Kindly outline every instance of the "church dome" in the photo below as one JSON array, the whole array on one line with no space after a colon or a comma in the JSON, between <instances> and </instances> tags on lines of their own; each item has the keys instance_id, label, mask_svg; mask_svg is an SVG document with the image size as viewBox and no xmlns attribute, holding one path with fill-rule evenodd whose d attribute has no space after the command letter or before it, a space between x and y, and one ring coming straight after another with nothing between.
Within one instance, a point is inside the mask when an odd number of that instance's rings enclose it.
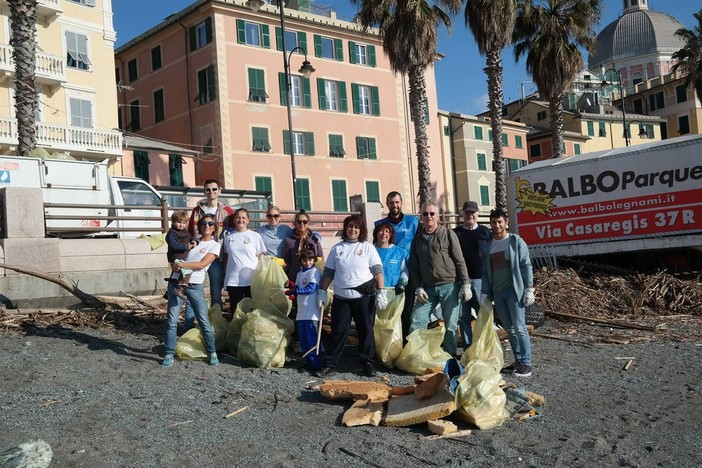
<instances>
[{"instance_id":1,"label":"church dome","mask_svg":"<svg viewBox=\"0 0 702 468\"><path fill-rule=\"evenodd\" d=\"M592 70L613 62L617 62L628 58L650 54L672 54L686 45L683 40L675 35L675 31L684 27L681 23L671 16L665 13L640 9L629 11L625 10L623 15L608 25L598 34L596 50L588 56L588 69Z\"/></svg>"}]
</instances>

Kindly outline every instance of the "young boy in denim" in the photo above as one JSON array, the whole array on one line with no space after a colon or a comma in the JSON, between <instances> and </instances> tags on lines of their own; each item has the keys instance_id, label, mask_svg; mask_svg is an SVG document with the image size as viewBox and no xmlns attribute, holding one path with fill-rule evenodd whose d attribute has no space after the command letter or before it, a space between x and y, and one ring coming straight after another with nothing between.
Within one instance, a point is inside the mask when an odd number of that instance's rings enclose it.
<instances>
[{"instance_id":1,"label":"young boy in denim","mask_svg":"<svg viewBox=\"0 0 702 468\"><path fill-rule=\"evenodd\" d=\"M314 265L316 254L311 248L304 248L300 254L301 267L296 277L295 285L297 305L297 314L296 318L300 347L303 355L317 346L318 328L321 324L321 318L320 311L317 305L316 297L318 286L321 280L321 275L319 271ZM311 371L318 370L321 366L320 350L309 353L305 357L305 367Z\"/></svg>"},{"instance_id":2,"label":"young boy in denim","mask_svg":"<svg viewBox=\"0 0 702 468\"><path fill-rule=\"evenodd\" d=\"M189 215L184 211L175 211L171 217L171 227L166 236L166 242L168 246L167 257L169 263L176 263L183 262L187 256L189 250L193 248L197 245L197 241L194 241L187 228L189 220ZM185 290L189 282L192 270L188 269L182 269L180 278L178 280L178 290L177 295L182 299L186 299Z\"/></svg>"}]
</instances>

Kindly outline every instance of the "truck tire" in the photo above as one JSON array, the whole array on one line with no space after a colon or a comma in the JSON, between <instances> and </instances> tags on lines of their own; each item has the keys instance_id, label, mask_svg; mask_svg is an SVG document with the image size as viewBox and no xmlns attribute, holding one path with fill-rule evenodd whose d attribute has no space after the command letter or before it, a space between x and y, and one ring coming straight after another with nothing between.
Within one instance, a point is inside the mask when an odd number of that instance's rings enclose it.
<instances>
[{"instance_id":1,"label":"truck tire","mask_svg":"<svg viewBox=\"0 0 702 468\"><path fill-rule=\"evenodd\" d=\"M533 325L535 329L540 327L544 324L545 320L545 311L541 306L536 303L526 307L525 314L525 321L527 325Z\"/></svg>"}]
</instances>

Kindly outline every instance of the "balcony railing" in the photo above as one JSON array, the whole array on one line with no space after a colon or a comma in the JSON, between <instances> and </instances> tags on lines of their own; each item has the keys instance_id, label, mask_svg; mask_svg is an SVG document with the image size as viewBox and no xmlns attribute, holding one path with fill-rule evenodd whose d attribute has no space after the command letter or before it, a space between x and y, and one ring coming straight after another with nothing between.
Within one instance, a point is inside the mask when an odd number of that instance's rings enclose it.
<instances>
[{"instance_id":1,"label":"balcony railing","mask_svg":"<svg viewBox=\"0 0 702 468\"><path fill-rule=\"evenodd\" d=\"M117 131L104 131L87 128L72 127L46 124L37 122L37 146L57 151L70 152L77 154L88 154L101 153L107 155L118 156L122 154L122 133ZM18 144L16 119L0 118L0 145L8 145L13 146Z\"/></svg>"},{"instance_id":2,"label":"balcony railing","mask_svg":"<svg viewBox=\"0 0 702 468\"><path fill-rule=\"evenodd\" d=\"M36 80L40 83L57 86L67 82L65 67L65 58L40 52L36 53L36 66L35 70L36 76ZM12 47L7 44L0 44L0 70L6 75L14 75L15 71L14 59L12 53Z\"/></svg>"},{"instance_id":3,"label":"balcony railing","mask_svg":"<svg viewBox=\"0 0 702 468\"><path fill-rule=\"evenodd\" d=\"M40 19L44 19L50 23L62 12L60 0L37 0L37 15ZM8 0L0 0L0 6L3 6L9 3Z\"/></svg>"}]
</instances>

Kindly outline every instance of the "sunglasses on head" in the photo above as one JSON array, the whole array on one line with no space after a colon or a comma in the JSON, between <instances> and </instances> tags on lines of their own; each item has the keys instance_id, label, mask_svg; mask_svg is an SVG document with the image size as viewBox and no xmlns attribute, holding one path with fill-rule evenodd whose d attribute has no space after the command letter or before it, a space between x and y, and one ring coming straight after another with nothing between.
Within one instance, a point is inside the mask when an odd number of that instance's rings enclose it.
<instances>
[{"instance_id":1,"label":"sunglasses on head","mask_svg":"<svg viewBox=\"0 0 702 468\"><path fill-rule=\"evenodd\" d=\"M208 193L211 192L216 192L220 189L217 187L213 187L215 188L204 188L204 191Z\"/></svg>"},{"instance_id":2,"label":"sunglasses on head","mask_svg":"<svg viewBox=\"0 0 702 468\"><path fill-rule=\"evenodd\" d=\"M307 220L296 220L295 222L298 224L307 224L310 222Z\"/></svg>"},{"instance_id":3,"label":"sunglasses on head","mask_svg":"<svg viewBox=\"0 0 702 468\"><path fill-rule=\"evenodd\" d=\"M431 212L425 211L421 214L425 217L434 217L436 214L436 212Z\"/></svg>"},{"instance_id":4,"label":"sunglasses on head","mask_svg":"<svg viewBox=\"0 0 702 468\"><path fill-rule=\"evenodd\" d=\"M214 226L215 224L214 222L210 221L201 221L200 224L202 226Z\"/></svg>"},{"instance_id":5,"label":"sunglasses on head","mask_svg":"<svg viewBox=\"0 0 702 468\"><path fill-rule=\"evenodd\" d=\"M278 214L267 214L266 217L268 219L279 219L280 217L280 215Z\"/></svg>"}]
</instances>

